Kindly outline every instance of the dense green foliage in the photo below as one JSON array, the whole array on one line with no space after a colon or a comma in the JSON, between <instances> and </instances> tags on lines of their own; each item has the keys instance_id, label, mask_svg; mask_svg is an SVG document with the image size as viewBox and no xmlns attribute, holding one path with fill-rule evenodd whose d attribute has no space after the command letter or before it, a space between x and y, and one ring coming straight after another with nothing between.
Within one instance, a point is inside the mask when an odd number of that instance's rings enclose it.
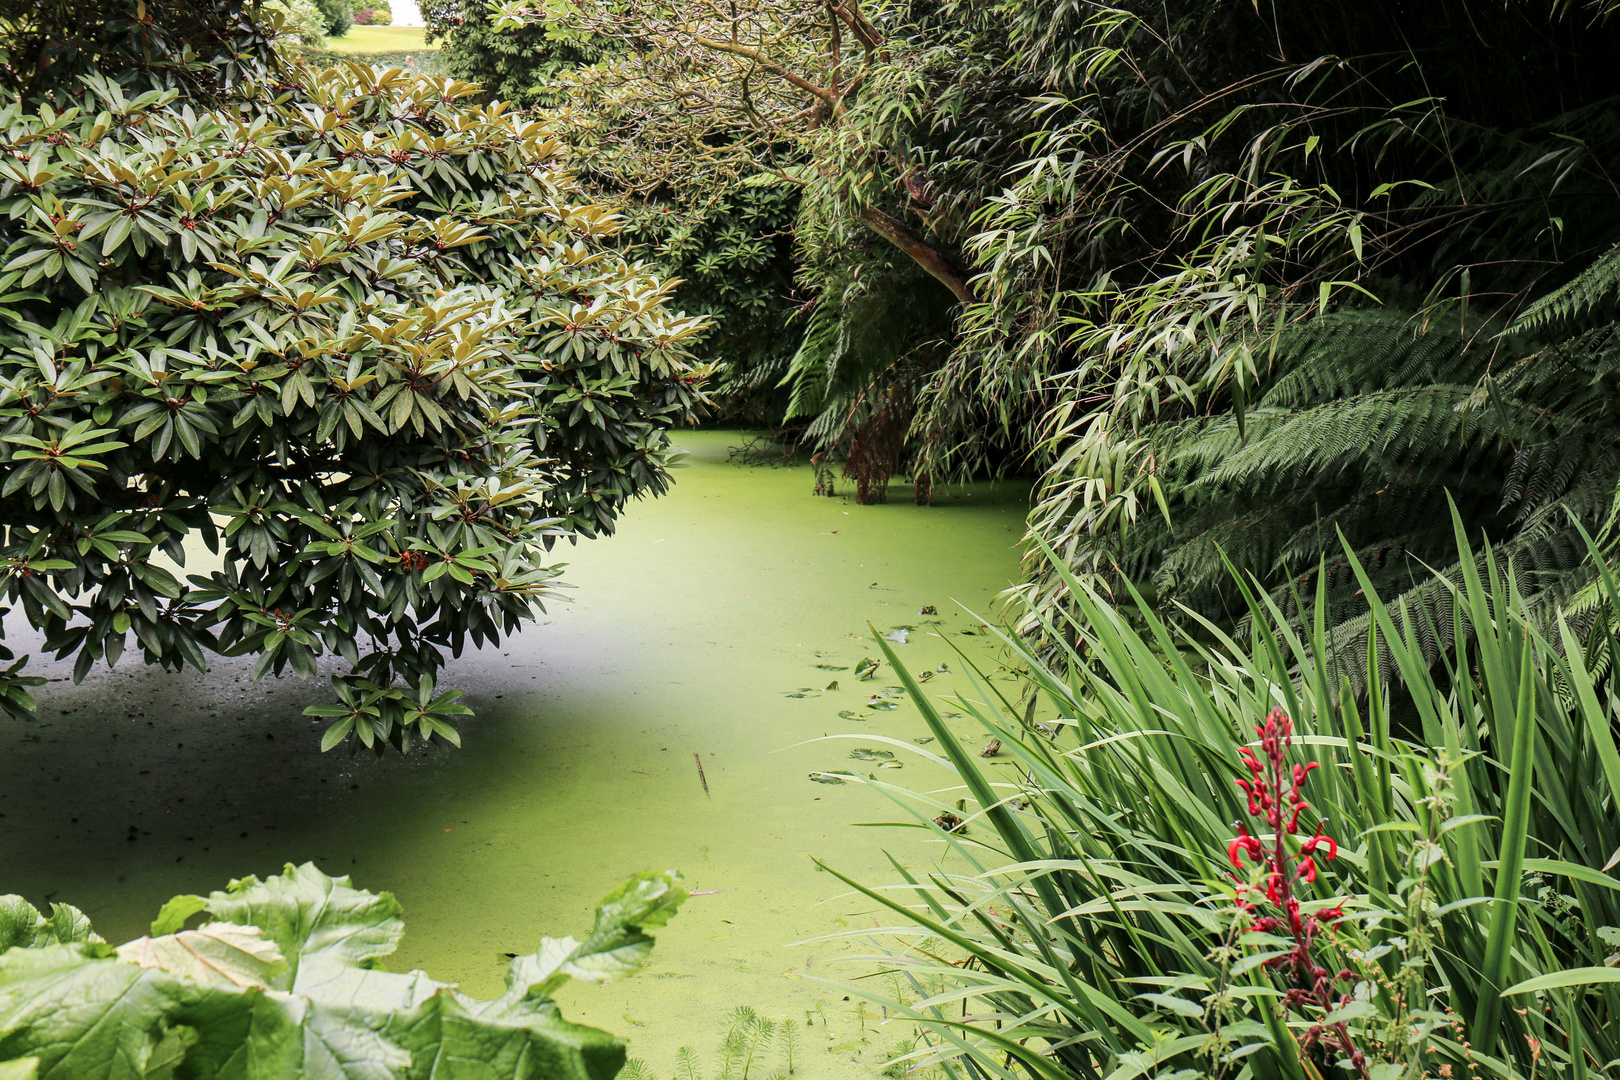
<instances>
[{"instance_id":1,"label":"dense green foliage","mask_svg":"<svg viewBox=\"0 0 1620 1080\"><path fill-rule=\"evenodd\" d=\"M671 301L705 319L709 327L688 345L691 351L716 367L711 388L718 419L772 427L783 414L786 392L782 387L799 335L790 324L795 313L791 239L799 195L792 185L760 184L724 186L699 206L680 206L654 198L632 200L626 207L625 241L633 253L645 256L660 275L677 283ZM582 165L581 178L605 199L618 188L612 178L593 169L589 158Z\"/></svg>"},{"instance_id":2,"label":"dense green foliage","mask_svg":"<svg viewBox=\"0 0 1620 1080\"><path fill-rule=\"evenodd\" d=\"M594 1L499 8L507 34L611 35L622 51L581 75L575 122L690 202L720 177L798 185L797 280L805 301L783 422L798 420L820 450L845 458L863 499L878 498L891 470L912 471L921 497L935 479L1038 465L1047 472L1031 531L1061 551L1068 568L1105 587L1151 579L1160 609L1243 613L1221 552L1276 593L1305 588L1342 529L1383 596L1433 594L1424 567L1450 552L1449 491L1474 536L1496 542L1539 604L1591 594L1592 574L1570 523L1603 526L1620 473L1609 409L1620 194L1612 180L1620 117L1607 62L1620 42L1613 3L1406 3L1090 5L1056 1L660 4ZM1334 623L1366 625L1357 585L1335 553L1327 566ZM1066 584L1038 558L1024 600L1041 612L1066 602ZM1566 286L1581 306L1548 304Z\"/></svg>"},{"instance_id":3,"label":"dense green foliage","mask_svg":"<svg viewBox=\"0 0 1620 1080\"><path fill-rule=\"evenodd\" d=\"M919 1024L932 1037L915 1059L953 1062L971 1077L1315 1077L1599 1075L1620 1054L1613 1019L1620 1004L1613 965L1620 934L1620 881L1606 873L1620 844L1620 765L1614 694L1593 676L1580 636L1563 619L1539 619L1511 580L1464 557L1455 617L1476 632L1455 663L1433 676L1421 637L1378 600L1372 607L1388 666L1360 655L1371 692L1359 699L1333 661L1326 590L1318 593L1310 632L1296 636L1262 593L1248 593L1256 632L1247 643L1217 635L1213 645L1149 615L1143 626L1076 580L1073 625L1048 637L1077 643L1060 674L1015 635L1004 638L1028 678L1012 689L980 670L973 691L952 700L1000 744L994 762L975 755L944 721L939 706L878 638L938 741L925 747L885 740L951 775L948 786L913 792L870 778L952 854L939 871L863 892L902 918L879 965L902 973L914 990L901 1001L865 980L848 988ZM1293 719L1294 739L1273 748L1305 804L1275 788L1276 799L1298 830L1257 826L1243 750L1266 757L1259 729L1273 709ZM1310 946L1318 971L1293 969L1284 907L1264 898L1279 887L1242 839L1248 834L1278 850L1304 917L1319 920ZM1320 978L1331 988L1327 1006L1312 991ZM1369 572L1347 553L1350 567L1370 587Z\"/></svg>"},{"instance_id":4,"label":"dense green foliage","mask_svg":"<svg viewBox=\"0 0 1620 1080\"><path fill-rule=\"evenodd\" d=\"M787 394L779 388L799 336L787 325L796 308L792 238L798 207L797 185L775 178L715 172L692 184L670 184L666 165L682 157L649 152L643 88L620 65L636 50L619 35L630 24L614 15L605 25L571 26L562 18L502 23L487 4L431 0L422 6L432 39L441 41L441 65L455 77L480 83L487 93L533 108L570 148L569 166L589 192L624 209L627 227L618 242L629 255L648 258L661 274L680 282L673 299L683 308L708 318L712 328L690 347L717 367L713 393L722 417L770 425L782 416ZM736 117L706 119L703 140L725 143L740 137ZM689 101L686 108L694 117L706 111Z\"/></svg>"},{"instance_id":5,"label":"dense green foliage","mask_svg":"<svg viewBox=\"0 0 1620 1080\"><path fill-rule=\"evenodd\" d=\"M952 297L971 297L953 247L952 212L934 203L934 186L890 146L861 146L858 116L900 59L912 55L913 43L890 32L908 19L905 8L757 0L682 6L596 0L576 4L552 1L538 7L514 2L499 6L495 25L507 33L582 36L615 44L601 63L571 75L569 108L554 110L573 143L591 143L591 164L615 186L710 221L738 188L795 190L798 271L794 294L805 317L788 324L793 340L767 324L768 348L730 349L715 356L727 365L729 387L751 390L780 383L775 420L807 434L814 449L846 458L862 500L881 498L889 474L920 459L918 495L926 500L933 459L949 456L936 439L909 435L921 387L948 352ZM752 309L721 306L713 312L719 324L757 322Z\"/></svg>"},{"instance_id":6,"label":"dense green foliage","mask_svg":"<svg viewBox=\"0 0 1620 1080\"><path fill-rule=\"evenodd\" d=\"M628 499L665 489L669 428L694 416L704 371L688 364L684 346L703 326L664 307L671 286L612 253L615 214L579 199L548 130L498 104L469 105L473 85L348 65L316 70L267 59L214 68L222 82L200 87L102 61L75 87L52 85L53 104L16 100L0 115L4 260L0 267L0 408L7 595L82 677L97 660L116 662L133 634L148 663L203 668L206 651L259 654L254 672L313 674L324 653L347 662L340 726L369 746L454 733L432 680L445 655L511 633L533 614L553 575L541 560L557 538L607 533ZM223 568L184 583L153 556L183 565L193 534L223 558ZM28 706L14 678L8 707Z\"/></svg>"},{"instance_id":7,"label":"dense green foliage","mask_svg":"<svg viewBox=\"0 0 1620 1080\"><path fill-rule=\"evenodd\" d=\"M543 938L535 952L511 959L504 996L480 1002L418 971L392 974L381 966L403 938L402 910L391 894L366 893L305 863L265 880L247 877L207 896L178 896L165 905L147 936L113 948L96 935L81 913L59 903L48 920L18 896L0 897L0 1067L9 1080L55 1077L159 1077L186 1080L232 1076L295 1080L455 1077L611 1080L625 1062L624 1043L605 1032L565 1021L551 995L569 979L600 982L639 970L654 942L647 932L665 925L687 896L674 872L639 874L604 898L585 940ZM200 925L184 928L198 913L207 916Z\"/></svg>"},{"instance_id":8,"label":"dense green foliage","mask_svg":"<svg viewBox=\"0 0 1620 1080\"><path fill-rule=\"evenodd\" d=\"M354 21L355 6L353 0L318 0L317 6L325 20L325 30L328 35L340 37L347 33Z\"/></svg>"},{"instance_id":9,"label":"dense green foliage","mask_svg":"<svg viewBox=\"0 0 1620 1080\"><path fill-rule=\"evenodd\" d=\"M990 341L1019 382L1047 387L1051 402L1041 434L1055 458L1032 528L1092 580L1154 577L1159 604L1238 615L1243 609L1220 552L1271 589L1311 591L1324 552L1334 623L1366 613L1335 539L1341 530L1385 597L1404 594L1419 607L1438 595L1425 569L1454 554L1445 493L1453 495L1472 535L1496 542L1532 598L1560 602L1592 582L1573 520L1597 529L1608 516L1619 472L1611 438L1613 306L1558 312L1544 299L1590 268L1586 289L1604 293L1601 259L1620 238L1620 199L1609 168L1620 145L1620 110L1600 59L1616 46L1617 23L1594 8L1444 4L1209 9L1194 4L1081 20L1056 52L1025 54L1046 75L1043 153L1019 166L1017 183L985 211L975 253L993 271L995 305L967 315L963 341ZM1043 570L1037 607L1063 596L1063 580ZM1051 41L1044 26L1012 24L1013 41ZM1410 62L1394 63L1386 49L1396 39Z\"/></svg>"},{"instance_id":10,"label":"dense green foliage","mask_svg":"<svg viewBox=\"0 0 1620 1080\"><path fill-rule=\"evenodd\" d=\"M444 72L462 81L478 83L486 95L523 107L558 105L564 100L554 84L573 68L598 62L602 57L600 46L583 36L559 37L543 25L525 26L499 33L487 5L476 0L424 0L419 5L428 30L429 43L438 42Z\"/></svg>"}]
</instances>

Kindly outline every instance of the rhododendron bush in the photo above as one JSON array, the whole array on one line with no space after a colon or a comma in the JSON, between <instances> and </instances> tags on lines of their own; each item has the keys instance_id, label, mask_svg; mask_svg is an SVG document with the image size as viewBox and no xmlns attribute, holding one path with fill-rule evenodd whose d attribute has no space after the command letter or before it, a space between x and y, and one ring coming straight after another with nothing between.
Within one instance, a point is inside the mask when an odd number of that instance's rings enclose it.
<instances>
[{"instance_id":1,"label":"rhododendron bush","mask_svg":"<svg viewBox=\"0 0 1620 1080\"><path fill-rule=\"evenodd\" d=\"M0 103L0 588L59 657L76 657L75 677L138 648L145 663L205 669L209 653L257 656L253 671L314 675L323 656L337 672L327 747L347 737L374 747L454 734L455 695L433 685L446 655L508 636L534 616L554 577L546 552L558 538L606 534L629 501L668 486L669 431L701 408L704 372L685 351L702 324L666 307L672 284L613 253L614 212L583 199L563 165L564 149L544 126L479 98L473 84L351 64L317 70L277 55L237 1L136 18L134 0L81 11L106 37L100 56L79 52ZM0 707L28 712L27 678L16 667L0 674ZM188 574L186 541L193 538L220 556L221 568Z\"/></svg>"}]
</instances>

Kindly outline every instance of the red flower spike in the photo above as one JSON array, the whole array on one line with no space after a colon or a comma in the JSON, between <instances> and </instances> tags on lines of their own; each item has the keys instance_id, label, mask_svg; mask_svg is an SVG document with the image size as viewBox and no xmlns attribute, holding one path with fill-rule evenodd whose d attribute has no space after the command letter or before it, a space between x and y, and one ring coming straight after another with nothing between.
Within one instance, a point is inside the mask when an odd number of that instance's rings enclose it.
<instances>
[{"instance_id":1,"label":"red flower spike","mask_svg":"<svg viewBox=\"0 0 1620 1080\"><path fill-rule=\"evenodd\" d=\"M1327 850L1322 854L1325 858L1331 860L1336 858L1338 849L1337 841L1323 833L1323 824L1319 823L1315 834L1301 846L1301 855L1312 855L1321 847L1325 845Z\"/></svg>"},{"instance_id":2,"label":"red flower spike","mask_svg":"<svg viewBox=\"0 0 1620 1080\"><path fill-rule=\"evenodd\" d=\"M1343 918L1342 904L1317 912L1305 912L1294 890L1298 883L1311 884L1318 880L1319 858L1336 859L1337 842L1325 832L1326 822L1319 822L1311 835L1291 854L1289 836L1297 834L1301 813L1311 808L1302 791L1319 763L1312 761L1289 765L1286 759L1293 740L1293 721L1282 709L1272 709L1255 729L1258 746L1241 747L1236 751L1250 778L1234 782L1244 793L1249 816L1264 823L1271 839L1263 842L1240 821L1228 846L1228 860L1234 872L1243 871L1245 855L1264 879L1265 902L1258 899L1259 886L1238 878L1234 906L1251 917L1250 930L1293 937L1294 947L1264 963L1292 983L1284 988L1284 1002L1331 1011L1342 997L1333 991L1334 982L1352 981L1348 969L1334 975L1315 958L1314 946L1318 935ZM1369 1080L1365 1055L1353 1042L1347 1023L1311 1026L1300 1038L1301 1045L1334 1044L1348 1057L1362 1080ZM1262 902L1270 905L1283 916L1263 913Z\"/></svg>"}]
</instances>

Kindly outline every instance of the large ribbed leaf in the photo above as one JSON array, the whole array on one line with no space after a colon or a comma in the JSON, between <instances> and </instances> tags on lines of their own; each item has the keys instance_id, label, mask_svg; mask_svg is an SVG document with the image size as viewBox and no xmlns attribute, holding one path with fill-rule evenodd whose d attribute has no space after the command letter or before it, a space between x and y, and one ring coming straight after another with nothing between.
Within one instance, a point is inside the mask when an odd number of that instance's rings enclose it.
<instances>
[{"instance_id":1,"label":"large ribbed leaf","mask_svg":"<svg viewBox=\"0 0 1620 1080\"><path fill-rule=\"evenodd\" d=\"M306 864L263 881L249 877L208 898L206 910L217 919L194 929L141 938L114 949L97 942L58 944L46 933L0 956L0 1067L41 1080L195 1076L253 1080L472 1080L610 1080L625 1061L622 1041L605 1032L565 1021L549 994L570 977L596 981L635 971L653 944L646 931L664 925L687 895L673 872L640 874L609 895L598 910L595 928L585 940L544 938L536 953L513 960L504 996L479 1002L420 972L390 973L377 967L403 934L399 905L391 896L361 891ZM178 897L159 924L197 905ZM14 904L13 924L26 922Z\"/></svg>"}]
</instances>

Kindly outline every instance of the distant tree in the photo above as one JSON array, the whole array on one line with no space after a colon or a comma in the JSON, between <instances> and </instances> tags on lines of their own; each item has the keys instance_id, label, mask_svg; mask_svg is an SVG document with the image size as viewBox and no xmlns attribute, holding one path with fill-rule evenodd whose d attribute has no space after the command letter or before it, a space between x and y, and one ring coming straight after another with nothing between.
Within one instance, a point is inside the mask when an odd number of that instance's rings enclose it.
<instances>
[{"instance_id":1,"label":"distant tree","mask_svg":"<svg viewBox=\"0 0 1620 1080\"><path fill-rule=\"evenodd\" d=\"M325 21L325 29L328 36L339 37L345 35L353 24L354 6L353 0L317 0L317 5Z\"/></svg>"},{"instance_id":2,"label":"distant tree","mask_svg":"<svg viewBox=\"0 0 1620 1080\"><path fill-rule=\"evenodd\" d=\"M513 633L532 616L555 576L542 560L556 539L609 533L627 500L666 489L669 429L700 408L705 370L690 365L684 348L703 326L665 308L671 286L607 246L620 221L607 208L581 201L549 131L498 104L473 105L474 85L348 65L317 71L277 58L238 4L154 20L108 19L81 69L21 78L0 142L0 562L7 596L80 676L135 644L150 664L205 667L207 652L258 655L254 677L288 668L309 677L325 653L345 660L325 746L352 733L369 746L455 733L444 718L460 708L434 685L445 655ZM223 570L182 580L155 556L183 565L193 535L224 558ZM30 708L18 661L0 685L9 712ZM195 62L179 51L186 37L193 54L208 44L229 63Z\"/></svg>"},{"instance_id":3,"label":"distant tree","mask_svg":"<svg viewBox=\"0 0 1620 1080\"><path fill-rule=\"evenodd\" d=\"M710 317L713 326L692 348L716 364L715 400L723 415L757 423L779 417L787 395L780 387L798 336L788 321L799 306L793 280L793 230L799 206L798 185L777 177L743 184L741 176L720 169L694 187L670 185L667 168L641 156L626 156L625 127L639 124L644 105L634 94L599 94L594 69L619 65L628 48L618 26L605 34L563 18L546 17L496 30L488 3L459 0L427 0L422 7L431 38L440 41L440 66L458 78L480 82L491 95L538 110L570 147L570 166L590 191L622 208L627 222L619 244L683 283L675 295L682 306ZM704 138L733 141L749 137L743 130L704 129Z\"/></svg>"},{"instance_id":4,"label":"distant tree","mask_svg":"<svg viewBox=\"0 0 1620 1080\"><path fill-rule=\"evenodd\" d=\"M675 7L639 0L555 0L533 5L515 1L495 6L494 28L514 36L543 32L551 39L610 43L603 61L569 76L567 101L552 112L567 141L589 149L589 166L647 201L665 200L697 220L723 219L720 205L739 206L738 189L776 185L799 190L793 236L800 265L793 297L807 316L775 335L785 347L762 354L731 385L792 385L775 403L824 450L843 454L860 498L882 499L891 472L913 471L917 499L928 501L936 449L909 436L918 390L947 347L955 308L978 300L961 246L966 222L936 182L933 164L911 144L887 138L896 124L878 112L893 93L885 83L920 51L899 10L846 0L707 0ZM913 127L927 129L930 117L912 113Z\"/></svg>"},{"instance_id":5,"label":"distant tree","mask_svg":"<svg viewBox=\"0 0 1620 1080\"><path fill-rule=\"evenodd\" d=\"M526 25L497 33L488 4L482 0L422 0L419 6L427 28L428 42L439 42L440 65L446 73L460 80L479 83L486 95L523 107L548 106L566 103L555 86L560 76L581 66L597 63L603 56L603 42L594 41L587 35L558 36L542 24Z\"/></svg>"}]
</instances>

